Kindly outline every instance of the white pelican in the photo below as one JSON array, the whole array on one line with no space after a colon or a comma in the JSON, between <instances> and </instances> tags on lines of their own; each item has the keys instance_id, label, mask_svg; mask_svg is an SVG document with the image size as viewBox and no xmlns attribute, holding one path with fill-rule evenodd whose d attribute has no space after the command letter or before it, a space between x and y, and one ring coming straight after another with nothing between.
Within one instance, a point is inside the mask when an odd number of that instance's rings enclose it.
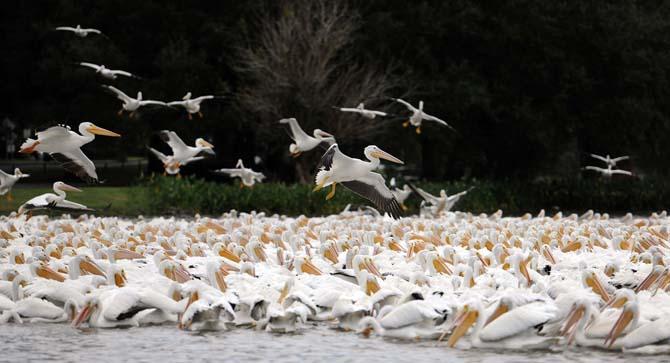
<instances>
[{"instance_id":1,"label":"white pelican","mask_svg":"<svg viewBox=\"0 0 670 363\"><path fill-rule=\"evenodd\" d=\"M409 196L412 192L412 191L408 184L405 184L402 189L398 188L395 188L391 190L392 193L402 208L403 210L407 210L407 208L404 204L404 202Z\"/></svg>"},{"instance_id":2,"label":"white pelican","mask_svg":"<svg viewBox=\"0 0 670 363\"><path fill-rule=\"evenodd\" d=\"M11 194L11 190L16 183L22 178L26 178L30 176L29 174L23 174L19 168L15 168L14 174L9 174L1 170L0 171L0 195L7 195L7 200L11 201L12 199Z\"/></svg>"},{"instance_id":3,"label":"white pelican","mask_svg":"<svg viewBox=\"0 0 670 363\"><path fill-rule=\"evenodd\" d=\"M451 210L455 204L459 201L461 197L467 194L473 188L448 196L444 189L440 190L440 196L438 197L431 194L422 189L409 184L409 187L414 191L432 206L432 214L436 215L442 212L447 212Z\"/></svg>"},{"instance_id":4,"label":"white pelican","mask_svg":"<svg viewBox=\"0 0 670 363\"><path fill-rule=\"evenodd\" d=\"M240 178L241 181L240 188L247 187L252 187L257 182L262 182L265 177L261 172L255 172L250 168L246 168L243 163L242 159L238 159L237 163L235 168L224 168L213 171L216 173L229 175L232 178Z\"/></svg>"},{"instance_id":5,"label":"white pelican","mask_svg":"<svg viewBox=\"0 0 670 363\"><path fill-rule=\"evenodd\" d=\"M594 166L587 166L582 169L587 170L595 171L599 173L604 177L609 178L616 174L632 176L633 174L632 172L624 170L618 169L612 169L612 168L611 164L610 166L609 164L607 168L602 168Z\"/></svg>"},{"instance_id":6,"label":"white pelican","mask_svg":"<svg viewBox=\"0 0 670 363\"><path fill-rule=\"evenodd\" d=\"M174 131L164 130L159 133L161 140L167 143L172 150L172 155L170 156L172 165L170 169L174 170L187 163L198 160L193 158L200 157L211 157L216 154L213 150L214 146L202 138L197 138L195 141L195 146L188 146Z\"/></svg>"},{"instance_id":7,"label":"white pelican","mask_svg":"<svg viewBox=\"0 0 670 363\"><path fill-rule=\"evenodd\" d=\"M141 107L149 105L153 105L168 106L165 102L153 100L143 100L142 92L137 92L137 98L133 98L129 96L120 90L112 86L106 85L102 85L103 88L107 90L116 95L119 100L123 102L121 110L119 110L118 115L122 115L124 111L130 112L130 117L134 116L135 112Z\"/></svg>"},{"instance_id":8,"label":"white pelican","mask_svg":"<svg viewBox=\"0 0 670 363\"><path fill-rule=\"evenodd\" d=\"M297 157L302 153L312 150L318 146L324 149L326 149L335 142L334 136L319 129L315 129L313 132L313 137L308 135L300 126L295 118L279 119L279 123L284 124L288 124L290 128L290 132L289 136L294 140L294 143L290 144L289 149L290 152L293 157Z\"/></svg>"},{"instance_id":9,"label":"white pelican","mask_svg":"<svg viewBox=\"0 0 670 363\"><path fill-rule=\"evenodd\" d=\"M419 101L419 108L416 108L407 102L401 99L392 98L393 101L400 103L407 107L408 110L412 112L412 114L409 119L402 125L407 128L410 124L416 128L416 133L419 134L421 133L421 125L423 120L436 122L451 129L455 131L448 123L436 117L423 112L423 101Z\"/></svg>"},{"instance_id":10,"label":"white pelican","mask_svg":"<svg viewBox=\"0 0 670 363\"><path fill-rule=\"evenodd\" d=\"M368 337L372 331L385 337L413 340L414 339L434 339L440 336L442 332L438 329L444 321L444 314L435 310L432 305L424 300L413 300L397 306L388 305L387 307L381 310L378 318L370 317L366 317L360 320L361 333Z\"/></svg>"},{"instance_id":11,"label":"white pelican","mask_svg":"<svg viewBox=\"0 0 670 363\"><path fill-rule=\"evenodd\" d=\"M81 192L82 190L59 181L53 184L53 189L56 194L48 193L42 194L31 199L26 202L19 207L18 212L20 214L37 210L54 210L72 212L91 212L96 210L88 208L84 205L66 200L66 191Z\"/></svg>"},{"instance_id":12,"label":"white pelican","mask_svg":"<svg viewBox=\"0 0 670 363\"><path fill-rule=\"evenodd\" d=\"M157 150L153 148L149 147L148 148L163 164L164 169L166 173L172 175L180 173L180 167L192 162L203 160L206 158L203 156L198 156L187 159L183 162L179 162L175 161L172 155L168 156Z\"/></svg>"},{"instance_id":13,"label":"white pelican","mask_svg":"<svg viewBox=\"0 0 670 363\"><path fill-rule=\"evenodd\" d=\"M116 79L119 76L124 76L134 78L140 78L135 75L129 72L121 70L115 70L107 68L105 65L99 65L91 63L85 62L80 62L79 65L93 69L94 69L96 74L100 74L103 77L112 80Z\"/></svg>"},{"instance_id":14,"label":"white pelican","mask_svg":"<svg viewBox=\"0 0 670 363\"><path fill-rule=\"evenodd\" d=\"M51 157L62 165L65 169L90 183L99 181L93 162L81 150L82 146L89 143L94 140L96 135L115 137L120 137L121 135L97 126L90 122L84 122L79 125L79 135L75 132L71 131L69 127L59 126L55 126L36 133L37 140L29 138L22 144L19 152L23 153L42 152L49 153Z\"/></svg>"},{"instance_id":15,"label":"white pelican","mask_svg":"<svg viewBox=\"0 0 670 363\"><path fill-rule=\"evenodd\" d=\"M357 107L353 108L335 108L343 112L348 112L360 114L362 116L369 119L375 119L377 115L378 116L385 116L389 115L385 112L373 110L365 109L364 103L360 103Z\"/></svg>"},{"instance_id":16,"label":"white pelican","mask_svg":"<svg viewBox=\"0 0 670 363\"><path fill-rule=\"evenodd\" d=\"M315 191L332 184L332 189L326 199L330 199L334 196L336 184L340 183L357 194L373 202L378 209L389 214L395 219L399 219L402 212L399 204L385 183L385 178L380 174L372 171L380 165L380 158L399 164L404 164L401 160L391 155L374 145L367 146L363 152L369 161L352 158L342 153L337 144L333 144L322 157L318 167L320 169L316 176L316 185Z\"/></svg>"},{"instance_id":17,"label":"white pelican","mask_svg":"<svg viewBox=\"0 0 670 363\"><path fill-rule=\"evenodd\" d=\"M67 31L72 32L76 35L82 38L86 37L89 34L96 34L103 35L103 34L100 30L92 28L82 28L79 24L75 27L65 26L60 26L55 28L55 30L60 31Z\"/></svg>"},{"instance_id":18,"label":"white pelican","mask_svg":"<svg viewBox=\"0 0 670 363\"><path fill-rule=\"evenodd\" d=\"M614 158L611 158L609 154L608 154L604 157L600 155L594 154L590 154L590 156L596 159L603 161L609 167L615 167L617 163L624 160L628 160L630 157L627 155L622 156Z\"/></svg>"},{"instance_id":19,"label":"white pelican","mask_svg":"<svg viewBox=\"0 0 670 363\"><path fill-rule=\"evenodd\" d=\"M202 119L203 115L200 111L200 105L204 100L213 99L216 97L213 95L206 95L195 98L191 98L192 95L189 91L182 99L181 101L173 101L166 104L169 106L176 106L183 107L187 112L189 121L192 119L192 114L197 113Z\"/></svg>"}]
</instances>

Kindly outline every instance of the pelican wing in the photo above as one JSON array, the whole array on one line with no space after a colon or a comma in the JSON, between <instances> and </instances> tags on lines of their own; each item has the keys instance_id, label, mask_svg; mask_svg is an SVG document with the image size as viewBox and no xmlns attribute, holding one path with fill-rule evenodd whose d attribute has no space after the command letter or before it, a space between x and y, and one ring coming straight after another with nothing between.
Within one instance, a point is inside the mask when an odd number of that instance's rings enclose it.
<instances>
[{"instance_id":1,"label":"pelican wing","mask_svg":"<svg viewBox=\"0 0 670 363\"><path fill-rule=\"evenodd\" d=\"M399 204L391 192L385 184L383 176L377 173L371 172L362 180L356 180L344 182L341 182L341 184L355 193L371 201L380 211L385 212L392 216L395 219L399 219L402 212Z\"/></svg>"},{"instance_id":2,"label":"pelican wing","mask_svg":"<svg viewBox=\"0 0 670 363\"><path fill-rule=\"evenodd\" d=\"M162 101L152 100L142 100L144 101L140 101L140 103L142 106L151 105L156 105L167 106L167 104L166 103Z\"/></svg>"},{"instance_id":3,"label":"pelican wing","mask_svg":"<svg viewBox=\"0 0 670 363\"><path fill-rule=\"evenodd\" d=\"M334 157L336 153L338 148L337 144L332 144L327 150L322 157L317 166L317 169L330 170L332 166Z\"/></svg>"},{"instance_id":4,"label":"pelican wing","mask_svg":"<svg viewBox=\"0 0 670 363\"><path fill-rule=\"evenodd\" d=\"M55 30L64 31L75 31L76 29L72 27L64 26L58 26L60 27L56 27Z\"/></svg>"},{"instance_id":5,"label":"pelican wing","mask_svg":"<svg viewBox=\"0 0 670 363\"><path fill-rule=\"evenodd\" d=\"M440 198L437 197L431 194L420 188L416 187L408 182L409 187L423 199L428 202L434 205L438 204L440 202Z\"/></svg>"},{"instance_id":6,"label":"pelican wing","mask_svg":"<svg viewBox=\"0 0 670 363\"><path fill-rule=\"evenodd\" d=\"M295 118L290 118L286 119L283 119L279 121L280 123L284 124L288 123L290 128L291 134L291 136L293 140L310 138L310 137L300 126Z\"/></svg>"},{"instance_id":7,"label":"pelican wing","mask_svg":"<svg viewBox=\"0 0 670 363\"><path fill-rule=\"evenodd\" d=\"M44 130L36 133L38 140L43 140L47 138L54 137L68 137L70 134L70 129L66 127L62 126L54 126Z\"/></svg>"},{"instance_id":8,"label":"pelican wing","mask_svg":"<svg viewBox=\"0 0 670 363\"><path fill-rule=\"evenodd\" d=\"M153 148L149 147L148 148L161 162L165 163L167 162L169 157L164 154L161 152Z\"/></svg>"},{"instance_id":9,"label":"pelican wing","mask_svg":"<svg viewBox=\"0 0 670 363\"><path fill-rule=\"evenodd\" d=\"M667 316L645 324L627 334L621 341L622 345L627 349L633 349L653 344L670 339L670 320Z\"/></svg>"},{"instance_id":10,"label":"pelican wing","mask_svg":"<svg viewBox=\"0 0 670 363\"><path fill-rule=\"evenodd\" d=\"M610 173L614 174L618 174L631 176L633 175L632 172L624 170L618 169L614 169L610 171L612 172Z\"/></svg>"},{"instance_id":11,"label":"pelican wing","mask_svg":"<svg viewBox=\"0 0 670 363\"><path fill-rule=\"evenodd\" d=\"M79 65L91 68L96 70L100 69L100 66L92 63L84 62L80 62Z\"/></svg>"},{"instance_id":12,"label":"pelican wing","mask_svg":"<svg viewBox=\"0 0 670 363\"><path fill-rule=\"evenodd\" d=\"M206 158L213 157L217 154L210 148L204 148L197 154L196 155L197 157Z\"/></svg>"},{"instance_id":13,"label":"pelican wing","mask_svg":"<svg viewBox=\"0 0 670 363\"><path fill-rule=\"evenodd\" d=\"M161 139L169 145L173 151L173 155L180 153L188 149L188 147L178 135L174 131L164 130L159 133Z\"/></svg>"},{"instance_id":14,"label":"pelican wing","mask_svg":"<svg viewBox=\"0 0 670 363\"><path fill-rule=\"evenodd\" d=\"M418 300L405 303L395 308L381 319L380 324L386 329L396 329L420 323L425 321L439 318L440 316L437 312L422 300Z\"/></svg>"},{"instance_id":15,"label":"pelican wing","mask_svg":"<svg viewBox=\"0 0 670 363\"><path fill-rule=\"evenodd\" d=\"M103 88L115 94L120 101L127 102L134 100L134 99L130 97L120 90L112 86L106 85L102 85Z\"/></svg>"},{"instance_id":16,"label":"pelican wing","mask_svg":"<svg viewBox=\"0 0 670 363\"><path fill-rule=\"evenodd\" d=\"M170 106L176 106L185 107L186 103L186 101L174 101L166 103L168 104L166 105Z\"/></svg>"},{"instance_id":17,"label":"pelican wing","mask_svg":"<svg viewBox=\"0 0 670 363\"><path fill-rule=\"evenodd\" d=\"M191 101L193 101L197 103L199 103L207 99L212 99L216 96L212 95L205 95L196 98Z\"/></svg>"},{"instance_id":18,"label":"pelican wing","mask_svg":"<svg viewBox=\"0 0 670 363\"><path fill-rule=\"evenodd\" d=\"M216 170L212 171L215 173L222 174L226 174L230 176L231 177L241 177L243 172L243 170L238 168L224 168Z\"/></svg>"},{"instance_id":19,"label":"pelican wing","mask_svg":"<svg viewBox=\"0 0 670 363\"><path fill-rule=\"evenodd\" d=\"M340 111L345 112L361 113L362 111L361 109L355 108L338 108Z\"/></svg>"},{"instance_id":20,"label":"pelican wing","mask_svg":"<svg viewBox=\"0 0 670 363\"><path fill-rule=\"evenodd\" d=\"M6 184L8 179L11 175L7 173L0 169L0 186L2 186Z\"/></svg>"},{"instance_id":21,"label":"pelican wing","mask_svg":"<svg viewBox=\"0 0 670 363\"><path fill-rule=\"evenodd\" d=\"M455 131L456 130L445 121L434 116L424 113L423 112L422 117L423 119L429 121L433 121L438 123L451 129Z\"/></svg>"},{"instance_id":22,"label":"pelican wing","mask_svg":"<svg viewBox=\"0 0 670 363\"><path fill-rule=\"evenodd\" d=\"M602 173L606 172L608 170L606 169L594 166L587 166L583 168L586 170L590 170L595 171Z\"/></svg>"},{"instance_id":23,"label":"pelican wing","mask_svg":"<svg viewBox=\"0 0 670 363\"><path fill-rule=\"evenodd\" d=\"M202 156L195 156L197 157L192 157L188 159L181 163L181 165L185 165L192 162L203 160L206 158Z\"/></svg>"},{"instance_id":24,"label":"pelican wing","mask_svg":"<svg viewBox=\"0 0 670 363\"><path fill-rule=\"evenodd\" d=\"M116 75L121 75L129 77L135 77L134 75L129 72L121 70L112 70L111 72Z\"/></svg>"},{"instance_id":25,"label":"pelican wing","mask_svg":"<svg viewBox=\"0 0 670 363\"><path fill-rule=\"evenodd\" d=\"M627 160L630 158L628 155L624 155L626 156L622 156L615 158L611 159L612 161L616 163L620 161Z\"/></svg>"},{"instance_id":26,"label":"pelican wing","mask_svg":"<svg viewBox=\"0 0 670 363\"><path fill-rule=\"evenodd\" d=\"M175 301L166 296L159 293L154 290L150 289L145 289L140 292L140 302L145 305L170 313L174 313L174 314L182 312L184 310L179 308L179 304Z\"/></svg>"},{"instance_id":27,"label":"pelican wing","mask_svg":"<svg viewBox=\"0 0 670 363\"><path fill-rule=\"evenodd\" d=\"M538 325L545 323L556 316L557 310L554 306L542 302L540 303L531 303L516 308L502 315L481 330L479 336L482 341L497 341L512 337L522 333Z\"/></svg>"},{"instance_id":28,"label":"pelican wing","mask_svg":"<svg viewBox=\"0 0 670 363\"><path fill-rule=\"evenodd\" d=\"M94 212L95 210L86 206L82 204L66 200L60 201L53 201L49 203L46 207L47 209L54 210L70 212L74 211L81 212Z\"/></svg>"},{"instance_id":29,"label":"pelican wing","mask_svg":"<svg viewBox=\"0 0 670 363\"><path fill-rule=\"evenodd\" d=\"M401 99L397 98L392 98L393 101L400 103L407 107L410 111L414 111L413 112L417 110L416 108L407 102Z\"/></svg>"},{"instance_id":30,"label":"pelican wing","mask_svg":"<svg viewBox=\"0 0 670 363\"><path fill-rule=\"evenodd\" d=\"M104 318L108 320L115 321L124 320L132 317L140 311L150 308L150 307L140 302L140 295L136 292L130 289L121 289L106 301L103 313Z\"/></svg>"},{"instance_id":31,"label":"pelican wing","mask_svg":"<svg viewBox=\"0 0 670 363\"><path fill-rule=\"evenodd\" d=\"M84 28L86 29L81 29L87 32L98 34L102 34L102 32L100 30L92 28Z\"/></svg>"},{"instance_id":32,"label":"pelican wing","mask_svg":"<svg viewBox=\"0 0 670 363\"><path fill-rule=\"evenodd\" d=\"M607 162L607 159L606 158L596 154L590 154L591 157L602 161L605 162Z\"/></svg>"},{"instance_id":33,"label":"pelican wing","mask_svg":"<svg viewBox=\"0 0 670 363\"><path fill-rule=\"evenodd\" d=\"M77 176L88 183L97 183L98 179L94 164L78 147L77 149L60 153L50 153L51 157L60 164L63 168Z\"/></svg>"}]
</instances>

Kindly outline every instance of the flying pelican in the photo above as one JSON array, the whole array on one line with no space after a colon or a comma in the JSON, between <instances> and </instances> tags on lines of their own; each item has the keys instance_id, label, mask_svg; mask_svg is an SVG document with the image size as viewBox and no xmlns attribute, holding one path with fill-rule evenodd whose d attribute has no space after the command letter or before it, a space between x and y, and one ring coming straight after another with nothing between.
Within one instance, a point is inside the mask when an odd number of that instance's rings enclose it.
<instances>
[{"instance_id":1,"label":"flying pelican","mask_svg":"<svg viewBox=\"0 0 670 363\"><path fill-rule=\"evenodd\" d=\"M438 214L443 211L447 212L451 210L455 204L459 201L461 197L467 194L472 188L455 194L450 196L449 197L444 189L440 190L440 196L438 197L431 194L422 189L409 184L409 187L420 196L433 207L433 214L437 215Z\"/></svg>"},{"instance_id":2,"label":"flying pelican","mask_svg":"<svg viewBox=\"0 0 670 363\"><path fill-rule=\"evenodd\" d=\"M22 178L26 178L30 176L29 174L23 174L19 168L15 168L13 175L0 170L0 195L7 195L7 200L10 201L12 200L11 194L11 190L18 180Z\"/></svg>"},{"instance_id":3,"label":"flying pelican","mask_svg":"<svg viewBox=\"0 0 670 363\"><path fill-rule=\"evenodd\" d=\"M594 158L602 161L605 162L608 167L615 167L617 163L624 160L628 160L630 157L627 155L622 156L614 158L611 158L609 154L608 153L605 157L595 154L590 154L590 156Z\"/></svg>"},{"instance_id":4,"label":"flying pelican","mask_svg":"<svg viewBox=\"0 0 670 363\"><path fill-rule=\"evenodd\" d=\"M239 177L241 181L240 188L247 187L252 187L257 182L262 182L265 177L261 172L256 172L251 169L244 166L242 159L238 159L237 163L235 168L224 168L213 171L215 172L213 173L226 174L232 178Z\"/></svg>"},{"instance_id":5,"label":"flying pelican","mask_svg":"<svg viewBox=\"0 0 670 363\"><path fill-rule=\"evenodd\" d=\"M398 202L403 210L407 210L407 208L404 204L404 202L409 196L412 192L412 191L408 184L405 184L402 189L398 188L395 188L391 191L395 198Z\"/></svg>"},{"instance_id":6,"label":"flying pelican","mask_svg":"<svg viewBox=\"0 0 670 363\"><path fill-rule=\"evenodd\" d=\"M408 110L412 112L412 114L409 119L402 125L407 128L410 124L416 127L416 133L419 134L421 133L421 125L423 120L436 122L451 129L454 131L456 130L446 122L436 117L423 112L423 101L419 101L419 108L416 108L407 102L401 99L392 98L393 101L400 103L407 107Z\"/></svg>"},{"instance_id":7,"label":"flying pelican","mask_svg":"<svg viewBox=\"0 0 670 363\"><path fill-rule=\"evenodd\" d=\"M98 177L93 162L84 154L80 148L84 145L93 141L96 135L115 137L120 137L121 135L97 126L89 122L84 122L79 125L79 134L71 131L69 127L59 126L55 126L36 133L37 140L29 138L22 144L19 152L24 153L31 153L35 151L49 153L51 157L62 165L65 169L90 183L98 182Z\"/></svg>"},{"instance_id":8,"label":"flying pelican","mask_svg":"<svg viewBox=\"0 0 670 363\"><path fill-rule=\"evenodd\" d=\"M19 214L36 210L42 210L46 209L51 210L58 210L72 212L90 212L95 210L89 208L84 205L66 200L66 191L81 192L82 190L59 181L53 184L53 189L55 193L47 193L39 195L29 200L20 206L18 210Z\"/></svg>"},{"instance_id":9,"label":"flying pelican","mask_svg":"<svg viewBox=\"0 0 670 363\"><path fill-rule=\"evenodd\" d=\"M130 112L130 117L134 116L135 112L141 107L149 105L154 105L167 106L166 102L151 100L143 100L142 92L137 92L137 98L133 98L116 88L112 86L106 85L102 85L103 88L107 90L116 95L118 99L122 101L122 107L120 111L119 109L118 115L122 115L124 111Z\"/></svg>"},{"instance_id":10,"label":"flying pelican","mask_svg":"<svg viewBox=\"0 0 670 363\"><path fill-rule=\"evenodd\" d=\"M595 171L601 174L602 174L603 177L610 178L615 174L618 174L632 176L633 174L632 172L624 170L618 169L612 169L612 165L608 165L607 169L594 166L587 166L582 169L586 170L590 170Z\"/></svg>"},{"instance_id":11,"label":"flying pelican","mask_svg":"<svg viewBox=\"0 0 670 363\"><path fill-rule=\"evenodd\" d=\"M188 159L181 163L175 161L172 155L168 156L157 150L153 148L149 147L148 148L163 164L166 173L172 175L180 173L180 167L192 162L199 161L205 159L205 157L201 156L192 157Z\"/></svg>"},{"instance_id":12,"label":"flying pelican","mask_svg":"<svg viewBox=\"0 0 670 363\"><path fill-rule=\"evenodd\" d=\"M203 115L200 111L200 105L204 100L216 98L214 95L206 95L195 98L191 98L192 94L189 91L182 99L182 101L175 101L167 103L168 106L176 106L183 107L187 111L189 120L193 119L191 115L197 113L202 119Z\"/></svg>"},{"instance_id":13,"label":"flying pelican","mask_svg":"<svg viewBox=\"0 0 670 363\"><path fill-rule=\"evenodd\" d=\"M369 119L375 119L376 116L385 116L389 115L385 112L373 110L365 109L364 103L360 103L357 107L353 108L335 108L343 112L348 112L360 114L362 116Z\"/></svg>"},{"instance_id":14,"label":"flying pelican","mask_svg":"<svg viewBox=\"0 0 670 363\"><path fill-rule=\"evenodd\" d=\"M172 150L172 155L166 157L171 159L169 162L169 167L166 166L166 171L176 171L177 174L180 166L194 161L201 160L197 158L202 158L215 156L215 152L213 151L214 145L213 145L202 138L196 138L194 147L186 145L183 141L174 131L162 130L159 134L162 141L166 142ZM164 160L157 154L156 154L162 162Z\"/></svg>"},{"instance_id":15,"label":"flying pelican","mask_svg":"<svg viewBox=\"0 0 670 363\"><path fill-rule=\"evenodd\" d=\"M290 128L290 137L295 141L289 147L289 151L293 157L297 157L303 152L310 151L318 146L324 149L326 149L335 142L334 136L319 129L315 129L313 132L314 137L308 135L300 126L295 118L279 119L279 123L284 124L288 124Z\"/></svg>"},{"instance_id":16,"label":"flying pelican","mask_svg":"<svg viewBox=\"0 0 670 363\"><path fill-rule=\"evenodd\" d=\"M327 199L334 198L336 185L340 183L355 193L373 202L379 210L390 214L393 218L398 219L401 213L401 207L385 183L385 178L380 174L372 171L380 165L380 158L399 164L404 164L401 160L391 155L374 145L367 146L363 151L368 161L352 158L342 153L337 144L333 144L322 157L318 167L320 169L316 176L316 187L314 191L319 190L328 185L332 185L332 191L327 195Z\"/></svg>"},{"instance_id":17,"label":"flying pelican","mask_svg":"<svg viewBox=\"0 0 670 363\"><path fill-rule=\"evenodd\" d=\"M113 70L108 68L104 65L97 65L92 63L84 62L80 62L79 65L93 69L96 71L96 74L100 74L103 77L111 80L115 80L119 75L134 78L140 78L135 75L129 72L121 70Z\"/></svg>"},{"instance_id":18,"label":"flying pelican","mask_svg":"<svg viewBox=\"0 0 670 363\"><path fill-rule=\"evenodd\" d=\"M60 31L67 31L72 32L76 35L82 38L86 37L89 34L96 34L103 35L103 34L100 30L92 28L82 28L79 24L75 27L63 26L56 27L55 30Z\"/></svg>"}]
</instances>

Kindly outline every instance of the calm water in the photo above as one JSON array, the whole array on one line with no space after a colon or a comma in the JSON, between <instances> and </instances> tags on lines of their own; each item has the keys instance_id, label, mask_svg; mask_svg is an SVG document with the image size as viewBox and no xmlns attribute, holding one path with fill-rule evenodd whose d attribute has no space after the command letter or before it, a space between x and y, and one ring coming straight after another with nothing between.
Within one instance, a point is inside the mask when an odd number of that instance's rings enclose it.
<instances>
[{"instance_id":1,"label":"calm water","mask_svg":"<svg viewBox=\"0 0 670 363\"><path fill-rule=\"evenodd\" d=\"M406 343L375 338L365 339L354 334L335 331L323 326L308 329L299 334L289 335L278 335L246 329L202 334L184 332L169 326L146 327L129 329L77 331L65 325L32 324L26 325L0 325L0 362L39 361L77 361L116 362L120 361L149 362L162 361L166 362L227 361L321 362L416 362L433 361L498 363L505 362L637 362L653 363L670 361L667 355L651 356L634 356L596 351L541 352L537 353L484 351L478 350L463 351L451 350L432 342L420 342Z\"/></svg>"}]
</instances>

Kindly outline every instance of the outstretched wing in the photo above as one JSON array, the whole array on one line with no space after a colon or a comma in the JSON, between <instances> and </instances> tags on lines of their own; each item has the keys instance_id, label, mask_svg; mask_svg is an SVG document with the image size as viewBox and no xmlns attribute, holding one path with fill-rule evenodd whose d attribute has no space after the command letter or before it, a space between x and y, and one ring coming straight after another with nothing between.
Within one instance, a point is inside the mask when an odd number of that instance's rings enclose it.
<instances>
[{"instance_id":1,"label":"outstretched wing","mask_svg":"<svg viewBox=\"0 0 670 363\"><path fill-rule=\"evenodd\" d=\"M384 177L377 173L371 172L363 179L344 182L341 182L341 184L355 193L371 201L380 211L385 212L392 216L395 219L399 219L402 212L399 204L385 183Z\"/></svg>"},{"instance_id":2,"label":"outstretched wing","mask_svg":"<svg viewBox=\"0 0 670 363\"><path fill-rule=\"evenodd\" d=\"M168 156L167 156L161 152L153 148L149 147L148 148L161 162L166 163L168 160Z\"/></svg>"},{"instance_id":3,"label":"outstretched wing","mask_svg":"<svg viewBox=\"0 0 670 363\"><path fill-rule=\"evenodd\" d=\"M602 161L607 163L608 162L606 158L596 154L590 154L590 156L594 158Z\"/></svg>"},{"instance_id":4,"label":"outstretched wing","mask_svg":"<svg viewBox=\"0 0 670 363\"><path fill-rule=\"evenodd\" d=\"M91 68L97 70L101 67L100 66L92 63L84 62L80 62L79 65Z\"/></svg>"},{"instance_id":5,"label":"outstretched wing","mask_svg":"<svg viewBox=\"0 0 670 363\"><path fill-rule=\"evenodd\" d=\"M290 118L286 119L281 119L279 122L282 124L288 124L290 128L291 133L290 137L291 136L294 141L298 139L304 139L309 138L309 136L300 126L295 118Z\"/></svg>"},{"instance_id":6,"label":"outstretched wing","mask_svg":"<svg viewBox=\"0 0 670 363\"><path fill-rule=\"evenodd\" d=\"M602 173L606 171L607 169L602 168L593 166L588 166L584 167L585 170L589 170L596 171Z\"/></svg>"},{"instance_id":7,"label":"outstretched wing","mask_svg":"<svg viewBox=\"0 0 670 363\"><path fill-rule=\"evenodd\" d=\"M439 203L439 198L431 194L420 188L416 187L412 184L411 183L407 183L412 190L413 191L418 194L421 198L430 203L433 205L435 205Z\"/></svg>"},{"instance_id":8,"label":"outstretched wing","mask_svg":"<svg viewBox=\"0 0 670 363\"><path fill-rule=\"evenodd\" d=\"M64 31L75 31L75 28L66 26L59 26L61 27L56 27L55 30Z\"/></svg>"},{"instance_id":9,"label":"outstretched wing","mask_svg":"<svg viewBox=\"0 0 670 363\"><path fill-rule=\"evenodd\" d=\"M416 108L407 102L401 99L397 98L392 98L393 101L400 103L407 107L408 109L409 110L413 112L417 110Z\"/></svg>"},{"instance_id":10,"label":"outstretched wing","mask_svg":"<svg viewBox=\"0 0 670 363\"><path fill-rule=\"evenodd\" d=\"M618 169L614 169L610 171L612 172L610 173L614 174L618 174L631 176L633 175L632 172L624 170Z\"/></svg>"},{"instance_id":11,"label":"outstretched wing","mask_svg":"<svg viewBox=\"0 0 670 363\"><path fill-rule=\"evenodd\" d=\"M61 164L63 168L77 176L88 183L97 183L98 179L95 168L95 166L91 160L79 149L76 149L71 151L60 153L50 153L50 156L56 161Z\"/></svg>"},{"instance_id":12,"label":"outstretched wing","mask_svg":"<svg viewBox=\"0 0 670 363\"><path fill-rule=\"evenodd\" d=\"M333 161L334 156L338 149L338 145L336 144L332 144L323 155L317 166L317 169L321 169L328 170L332 167Z\"/></svg>"},{"instance_id":13,"label":"outstretched wing","mask_svg":"<svg viewBox=\"0 0 670 363\"><path fill-rule=\"evenodd\" d=\"M134 100L134 99L130 97L120 90L112 86L106 85L102 85L103 88L113 93L117 96L117 98L123 101L124 102L128 102Z\"/></svg>"},{"instance_id":14,"label":"outstretched wing","mask_svg":"<svg viewBox=\"0 0 670 363\"><path fill-rule=\"evenodd\" d=\"M188 147L177 134L173 131L166 130L162 130L159 134L161 139L169 145L173 151L173 156L187 149Z\"/></svg>"},{"instance_id":15,"label":"outstretched wing","mask_svg":"<svg viewBox=\"0 0 670 363\"><path fill-rule=\"evenodd\" d=\"M113 70L112 73L116 75L120 75L128 77L137 77L129 72L121 70Z\"/></svg>"},{"instance_id":16,"label":"outstretched wing","mask_svg":"<svg viewBox=\"0 0 670 363\"><path fill-rule=\"evenodd\" d=\"M197 103L199 103L203 101L208 99L212 99L216 97L213 95L205 95L196 98L191 101L193 101Z\"/></svg>"},{"instance_id":17,"label":"outstretched wing","mask_svg":"<svg viewBox=\"0 0 670 363\"><path fill-rule=\"evenodd\" d=\"M37 138L41 141L47 138L54 137L65 137L69 136L70 130L69 128L62 126L54 126L44 130L36 133Z\"/></svg>"},{"instance_id":18,"label":"outstretched wing","mask_svg":"<svg viewBox=\"0 0 670 363\"><path fill-rule=\"evenodd\" d=\"M630 158L628 155L624 155L626 156L622 156L615 158L611 159L612 161L612 162L616 163L620 161L627 160Z\"/></svg>"},{"instance_id":19,"label":"outstretched wing","mask_svg":"<svg viewBox=\"0 0 670 363\"><path fill-rule=\"evenodd\" d=\"M423 119L429 121L433 121L438 123L449 128L454 131L457 131L445 121L434 116L424 113L423 112L422 117Z\"/></svg>"},{"instance_id":20,"label":"outstretched wing","mask_svg":"<svg viewBox=\"0 0 670 363\"><path fill-rule=\"evenodd\" d=\"M10 176L11 175L7 173L0 169L0 187L1 187L6 184L7 181Z\"/></svg>"}]
</instances>

